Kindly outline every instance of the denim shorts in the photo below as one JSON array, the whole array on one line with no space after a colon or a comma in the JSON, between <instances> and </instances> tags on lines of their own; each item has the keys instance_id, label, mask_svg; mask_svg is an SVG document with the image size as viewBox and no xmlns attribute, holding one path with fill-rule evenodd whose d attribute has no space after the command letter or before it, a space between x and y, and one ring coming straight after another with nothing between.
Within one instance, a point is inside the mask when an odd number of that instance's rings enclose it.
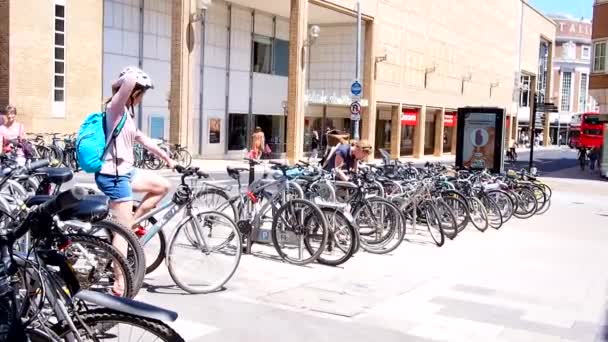
<instances>
[{"instance_id":1,"label":"denim shorts","mask_svg":"<svg viewBox=\"0 0 608 342\"><path fill-rule=\"evenodd\" d=\"M119 175L118 178L114 175L98 174L100 173L95 174L95 178L96 184L100 191L110 198L111 201L116 202L124 202L133 200L133 195L131 183L132 180L135 175L135 170L133 170L124 175Z\"/></svg>"}]
</instances>

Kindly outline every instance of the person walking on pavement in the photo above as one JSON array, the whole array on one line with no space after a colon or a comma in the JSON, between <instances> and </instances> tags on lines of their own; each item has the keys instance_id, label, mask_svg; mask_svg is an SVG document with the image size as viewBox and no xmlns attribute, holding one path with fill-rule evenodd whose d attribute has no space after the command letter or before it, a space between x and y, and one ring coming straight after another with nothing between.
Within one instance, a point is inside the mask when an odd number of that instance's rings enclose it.
<instances>
[{"instance_id":1,"label":"person walking on pavement","mask_svg":"<svg viewBox=\"0 0 608 342\"><path fill-rule=\"evenodd\" d=\"M252 155L252 159L256 159L259 160L262 156L264 150L265 144L265 137L261 127L257 126L255 129L255 131L252 136L252 142L251 147Z\"/></svg>"},{"instance_id":2,"label":"person walking on pavement","mask_svg":"<svg viewBox=\"0 0 608 342\"><path fill-rule=\"evenodd\" d=\"M583 147L584 148L580 148L578 154L578 158L581 170L583 170L584 171L587 160L587 149Z\"/></svg>"},{"instance_id":3,"label":"person walking on pavement","mask_svg":"<svg viewBox=\"0 0 608 342\"><path fill-rule=\"evenodd\" d=\"M589 156L589 167L592 172L596 169L595 168L597 161L599 157L599 149L596 147L595 147L590 151Z\"/></svg>"},{"instance_id":4,"label":"person walking on pavement","mask_svg":"<svg viewBox=\"0 0 608 342\"><path fill-rule=\"evenodd\" d=\"M319 140L319 136L317 131L315 130L312 131L311 146L311 153L310 158L315 160L318 158Z\"/></svg>"}]
</instances>

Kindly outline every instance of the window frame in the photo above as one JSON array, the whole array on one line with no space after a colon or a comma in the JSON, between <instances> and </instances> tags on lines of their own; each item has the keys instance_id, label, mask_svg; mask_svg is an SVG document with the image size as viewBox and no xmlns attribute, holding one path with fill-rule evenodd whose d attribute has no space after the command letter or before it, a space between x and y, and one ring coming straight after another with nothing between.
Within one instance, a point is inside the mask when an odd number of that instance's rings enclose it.
<instances>
[{"instance_id":1,"label":"window frame","mask_svg":"<svg viewBox=\"0 0 608 342\"><path fill-rule=\"evenodd\" d=\"M591 46L585 45L582 46L581 55L581 59L588 60L592 59L591 58L591 50L592 50Z\"/></svg>"},{"instance_id":2,"label":"window frame","mask_svg":"<svg viewBox=\"0 0 608 342\"><path fill-rule=\"evenodd\" d=\"M520 81L522 85L522 87L519 98L519 107L523 108L527 108L530 107L530 87L531 79L530 75L522 74L520 78ZM524 107L523 103L524 95L525 94L526 100L526 104Z\"/></svg>"},{"instance_id":3,"label":"window frame","mask_svg":"<svg viewBox=\"0 0 608 342\"><path fill-rule=\"evenodd\" d=\"M608 62L607 52L608 46L608 40L605 40L601 41L597 41L593 42L593 52L592 68L594 73L602 73L607 71L608 69L606 65ZM603 45L603 55L598 56L597 51L598 53L598 47L599 45ZM598 61L598 59L603 59L603 66L600 68L596 67L596 65Z\"/></svg>"},{"instance_id":4,"label":"window frame","mask_svg":"<svg viewBox=\"0 0 608 342\"><path fill-rule=\"evenodd\" d=\"M572 82L573 72L567 71L568 72L563 72L561 73L560 82L560 111L565 112L570 112L572 109ZM564 109L564 95L565 75L568 74L569 76L569 87L567 95L568 95L567 100L567 109Z\"/></svg>"},{"instance_id":5,"label":"window frame","mask_svg":"<svg viewBox=\"0 0 608 342\"><path fill-rule=\"evenodd\" d=\"M578 100L578 111L581 112L586 112L587 100L588 96L589 74L585 73L580 73L579 99ZM583 78L584 80L586 82L583 82Z\"/></svg>"},{"instance_id":6,"label":"window frame","mask_svg":"<svg viewBox=\"0 0 608 342\"><path fill-rule=\"evenodd\" d=\"M287 43L287 59L289 59L289 40L287 40L275 37L272 37L261 34L254 33L252 37L252 51L251 66L251 70L255 73L278 76L284 77L288 77L288 68L286 74L282 74L277 72L276 63L277 62L276 58L277 44L281 42ZM264 44L269 46L268 50L269 52L269 68L268 72L264 71L259 71L255 69L256 63L256 44ZM266 38L270 42L267 44L259 40L266 40ZM287 67L289 65L289 61L287 60L286 63ZM256 37L262 38L256 41Z\"/></svg>"},{"instance_id":7,"label":"window frame","mask_svg":"<svg viewBox=\"0 0 608 342\"><path fill-rule=\"evenodd\" d=\"M53 27L54 29L52 35L53 39L53 43L51 52L53 61L52 66L51 88L52 110L53 117L65 117L66 87L66 71L67 57L66 59L67 13L66 0L54 0L52 3L52 13ZM57 7L63 7L63 17L57 15ZM57 30L57 22L63 22L63 30L61 31ZM63 37L63 44L58 44L57 38L61 34ZM57 58L58 52L61 52L63 58ZM60 100L58 99L57 92L61 92ZM61 79L61 85L55 81ZM62 70L59 70L58 65L62 65Z\"/></svg>"}]
</instances>

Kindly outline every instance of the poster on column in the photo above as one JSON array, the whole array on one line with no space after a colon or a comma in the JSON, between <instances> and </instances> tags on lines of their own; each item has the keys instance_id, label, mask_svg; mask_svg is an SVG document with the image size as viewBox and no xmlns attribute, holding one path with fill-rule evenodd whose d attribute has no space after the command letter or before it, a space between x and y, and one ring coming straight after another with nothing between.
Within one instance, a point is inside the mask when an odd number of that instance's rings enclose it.
<instances>
[{"instance_id":1,"label":"poster on column","mask_svg":"<svg viewBox=\"0 0 608 342\"><path fill-rule=\"evenodd\" d=\"M209 120L209 143L212 144L219 144L220 142L221 123L221 119L216 118L212 118L210 119Z\"/></svg>"},{"instance_id":2,"label":"poster on column","mask_svg":"<svg viewBox=\"0 0 608 342\"><path fill-rule=\"evenodd\" d=\"M458 167L469 169L487 169L493 172L500 172L502 168L503 158L502 154L504 143L502 137L504 114L504 110L499 108L467 108L459 108L457 117L458 121L457 135L458 137L457 146L456 163Z\"/></svg>"}]
</instances>

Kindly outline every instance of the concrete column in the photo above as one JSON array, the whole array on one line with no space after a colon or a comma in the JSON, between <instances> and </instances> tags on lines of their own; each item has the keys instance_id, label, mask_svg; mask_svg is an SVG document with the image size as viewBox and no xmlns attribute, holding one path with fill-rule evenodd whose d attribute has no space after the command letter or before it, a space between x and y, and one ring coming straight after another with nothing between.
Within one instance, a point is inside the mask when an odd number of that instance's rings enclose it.
<instances>
[{"instance_id":1,"label":"concrete column","mask_svg":"<svg viewBox=\"0 0 608 342\"><path fill-rule=\"evenodd\" d=\"M377 114L375 96L374 65L375 63L375 25L373 21L369 21L365 23L364 53L363 58L364 62L363 71L363 94L364 98L368 99L368 106L363 108L361 118L362 131L361 132L361 138L368 140L375 150L375 135L377 119ZM370 154L370 158L373 158L373 154Z\"/></svg>"},{"instance_id":2,"label":"concrete column","mask_svg":"<svg viewBox=\"0 0 608 342\"><path fill-rule=\"evenodd\" d=\"M451 144L451 154L455 155L457 150L457 139L458 121L458 117L456 116L455 115L454 120L453 133L451 139L452 139Z\"/></svg>"},{"instance_id":3,"label":"concrete column","mask_svg":"<svg viewBox=\"0 0 608 342\"><path fill-rule=\"evenodd\" d=\"M188 39L188 33L190 14L193 10L191 0L173 0L172 5L171 32L172 36L171 43L171 78L169 112L170 110L170 141L173 143L179 143L186 146L188 142L188 124L192 106L192 89L190 85L190 76L193 72L190 60L190 53L188 47L188 43L192 41Z\"/></svg>"},{"instance_id":4,"label":"concrete column","mask_svg":"<svg viewBox=\"0 0 608 342\"><path fill-rule=\"evenodd\" d=\"M401 104L392 106L391 111L391 159L398 159L400 156L401 129L401 124L402 108Z\"/></svg>"},{"instance_id":5,"label":"concrete column","mask_svg":"<svg viewBox=\"0 0 608 342\"><path fill-rule=\"evenodd\" d=\"M548 56L547 63L548 67L547 76L547 86L545 90L545 96L546 102L551 102L553 82L552 81L552 71L554 50L554 46L552 43L548 43ZM550 146L549 136L550 138L550 113L545 113L545 119L543 134L543 146ZM573 86L580 84L577 82L573 83L571 88L580 90L580 87ZM577 103L578 95L572 103ZM574 90L572 93L575 94Z\"/></svg>"},{"instance_id":6,"label":"concrete column","mask_svg":"<svg viewBox=\"0 0 608 342\"><path fill-rule=\"evenodd\" d=\"M422 158L424 155L425 130L426 112L426 104L419 109L416 128L414 135L413 154L413 158Z\"/></svg>"},{"instance_id":7,"label":"concrete column","mask_svg":"<svg viewBox=\"0 0 608 342\"><path fill-rule=\"evenodd\" d=\"M504 136L504 140L505 148L509 148L511 145L511 140L512 142L511 135L511 119L512 119L510 115L505 113L505 117Z\"/></svg>"},{"instance_id":8,"label":"concrete column","mask_svg":"<svg viewBox=\"0 0 608 342\"><path fill-rule=\"evenodd\" d=\"M514 142L518 142L518 122L517 113L513 118L512 116L513 121L511 127L512 125L512 138Z\"/></svg>"},{"instance_id":9,"label":"concrete column","mask_svg":"<svg viewBox=\"0 0 608 342\"><path fill-rule=\"evenodd\" d=\"M435 111L435 136L434 143L435 141L434 152L434 156L441 156L443 153L443 147L444 145L443 140L444 130L445 112L445 108Z\"/></svg>"},{"instance_id":10,"label":"concrete column","mask_svg":"<svg viewBox=\"0 0 608 342\"><path fill-rule=\"evenodd\" d=\"M290 12L289 35L290 40L289 51L288 88L288 104L286 141L287 149L287 157L291 164L298 161L303 155L304 121L305 110L304 106L305 86L305 68L302 67L304 55L302 49L307 36L308 8L308 0L290 0Z\"/></svg>"}]
</instances>

